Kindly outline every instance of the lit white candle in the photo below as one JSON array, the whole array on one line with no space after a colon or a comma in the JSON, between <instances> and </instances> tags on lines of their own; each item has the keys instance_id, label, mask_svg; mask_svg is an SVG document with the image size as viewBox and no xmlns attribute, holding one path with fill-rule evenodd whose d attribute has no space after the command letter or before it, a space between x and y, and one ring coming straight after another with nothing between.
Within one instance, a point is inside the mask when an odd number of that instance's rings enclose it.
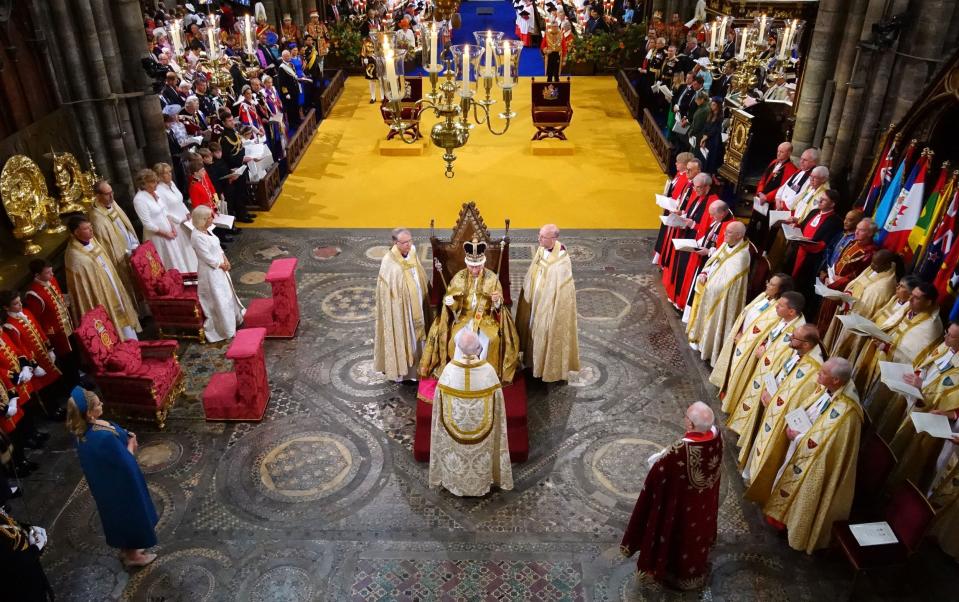
<instances>
[{"instance_id":1,"label":"lit white candle","mask_svg":"<svg viewBox=\"0 0 959 602\"><path fill-rule=\"evenodd\" d=\"M430 30L431 39L430 58L430 63L432 71L438 71L438 39L436 25L435 21L431 23Z\"/></svg>"},{"instance_id":2,"label":"lit white candle","mask_svg":"<svg viewBox=\"0 0 959 602\"><path fill-rule=\"evenodd\" d=\"M469 84L469 72L470 50L469 45L465 45L462 58L462 83L464 91L468 88Z\"/></svg>"},{"instance_id":3,"label":"lit white candle","mask_svg":"<svg viewBox=\"0 0 959 602\"><path fill-rule=\"evenodd\" d=\"M387 46L385 49L384 60L386 71L386 83L387 87L386 94L387 99L392 100L399 100L394 97L398 95L398 85L394 59L394 55L391 49Z\"/></svg>"},{"instance_id":4,"label":"lit white candle","mask_svg":"<svg viewBox=\"0 0 959 602\"><path fill-rule=\"evenodd\" d=\"M171 32L171 36L173 44L173 49L175 57L179 56L181 51L181 44L180 39L182 23L180 19L176 19L174 22L173 28Z\"/></svg>"},{"instance_id":5,"label":"lit white candle","mask_svg":"<svg viewBox=\"0 0 959 602\"><path fill-rule=\"evenodd\" d=\"M766 16L767 15L763 14L760 19L760 24L758 36L758 41L761 42L765 39L764 37L766 25Z\"/></svg>"},{"instance_id":6,"label":"lit white candle","mask_svg":"<svg viewBox=\"0 0 959 602\"><path fill-rule=\"evenodd\" d=\"M787 59L791 54L792 48L795 40L796 34L798 27L798 19L794 19L792 25L790 33L788 40L787 50Z\"/></svg>"},{"instance_id":7,"label":"lit white candle","mask_svg":"<svg viewBox=\"0 0 959 602\"><path fill-rule=\"evenodd\" d=\"M216 38L216 34L215 29L212 24L212 15L210 19L210 24L207 29L208 37L208 54L210 59L217 59L216 49L217 51Z\"/></svg>"},{"instance_id":8,"label":"lit white candle","mask_svg":"<svg viewBox=\"0 0 959 602\"><path fill-rule=\"evenodd\" d=\"M710 26L708 26L710 30L710 37L709 52L715 52L716 48L716 44L717 24L714 23Z\"/></svg>"},{"instance_id":9,"label":"lit white candle","mask_svg":"<svg viewBox=\"0 0 959 602\"><path fill-rule=\"evenodd\" d=\"M504 61L504 82L508 85L512 85L511 76L511 47L508 41L503 41Z\"/></svg>"},{"instance_id":10,"label":"lit white candle","mask_svg":"<svg viewBox=\"0 0 959 602\"><path fill-rule=\"evenodd\" d=\"M486 37L485 52L485 75L492 75L493 61L493 48L491 34L489 30Z\"/></svg>"},{"instance_id":11,"label":"lit white candle","mask_svg":"<svg viewBox=\"0 0 959 602\"><path fill-rule=\"evenodd\" d=\"M245 34L247 45L247 52L251 55L255 53L253 33L252 19L250 15L245 15Z\"/></svg>"},{"instance_id":12,"label":"lit white candle","mask_svg":"<svg viewBox=\"0 0 959 602\"><path fill-rule=\"evenodd\" d=\"M744 27L741 32L741 44L739 54L739 58L745 57L746 47L748 39L749 28Z\"/></svg>"},{"instance_id":13,"label":"lit white candle","mask_svg":"<svg viewBox=\"0 0 959 602\"><path fill-rule=\"evenodd\" d=\"M724 46L725 44L727 29L729 21L729 17L725 16L722 19L722 20L719 38L719 45Z\"/></svg>"}]
</instances>

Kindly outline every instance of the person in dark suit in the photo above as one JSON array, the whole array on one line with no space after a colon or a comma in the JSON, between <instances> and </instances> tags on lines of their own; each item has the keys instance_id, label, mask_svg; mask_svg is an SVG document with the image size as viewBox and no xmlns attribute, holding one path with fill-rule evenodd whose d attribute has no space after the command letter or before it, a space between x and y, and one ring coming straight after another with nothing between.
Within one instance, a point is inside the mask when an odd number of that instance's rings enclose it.
<instances>
[{"instance_id":1,"label":"person in dark suit","mask_svg":"<svg viewBox=\"0 0 959 602\"><path fill-rule=\"evenodd\" d=\"M600 10L595 6L590 6L589 13L589 18L586 24L586 32L589 34L594 34L604 32L608 32L609 28L604 17L600 14Z\"/></svg>"},{"instance_id":2,"label":"person in dark suit","mask_svg":"<svg viewBox=\"0 0 959 602\"><path fill-rule=\"evenodd\" d=\"M724 98L728 95L733 82L733 78L736 68L736 62L731 60L724 64L722 76L714 78L710 92L712 96Z\"/></svg>"}]
</instances>

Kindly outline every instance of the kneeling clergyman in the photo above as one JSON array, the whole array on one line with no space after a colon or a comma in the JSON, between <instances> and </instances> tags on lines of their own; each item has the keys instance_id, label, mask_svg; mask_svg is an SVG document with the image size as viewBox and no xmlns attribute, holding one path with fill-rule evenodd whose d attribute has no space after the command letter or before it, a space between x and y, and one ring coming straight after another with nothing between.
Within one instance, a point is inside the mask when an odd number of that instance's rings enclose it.
<instances>
[{"instance_id":1,"label":"kneeling clergyman","mask_svg":"<svg viewBox=\"0 0 959 602\"><path fill-rule=\"evenodd\" d=\"M787 530L789 547L809 553L829 545L833 522L848 519L854 495L860 434L864 415L851 375L851 365L844 358L831 358L824 363L817 377L819 385L808 403L799 406L806 417L806 421L791 421L786 417L786 437L790 440L785 462L779 467L763 511L769 523ZM763 480L762 471L776 469L772 466L764 465L754 479ZM806 427L796 431L789 424L799 426L800 422Z\"/></svg>"},{"instance_id":2,"label":"kneeling clergyman","mask_svg":"<svg viewBox=\"0 0 959 602\"><path fill-rule=\"evenodd\" d=\"M389 380L414 380L422 353L430 318L427 275L418 258L411 234L406 228L398 228L392 231L393 246L382 259L376 287L376 322L374 340L374 370L384 373Z\"/></svg>"},{"instance_id":3,"label":"kneeling clergyman","mask_svg":"<svg viewBox=\"0 0 959 602\"><path fill-rule=\"evenodd\" d=\"M475 240L464 243L466 268L456 273L449 283L443 301L444 306L435 318L428 335L419 370L420 376L424 378L436 375L441 371L450 359L458 359L456 341L461 332L470 331L477 335L482 348L478 358L489 361L502 383L511 383L518 363L518 337L510 312L503 305L503 291L498 275L485 267L486 261L486 243ZM437 269L442 268L436 259Z\"/></svg>"},{"instance_id":4,"label":"kneeling clergyman","mask_svg":"<svg viewBox=\"0 0 959 602\"><path fill-rule=\"evenodd\" d=\"M704 585L709 573L708 554L716 539L723 443L718 429L714 424L714 413L704 402L696 402L687 408L685 418L686 435L666 449L649 458L650 469L633 511L621 544L621 551L628 557L638 552L637 566L639 577L680 589L695 589Z\"/></svg>"},{"instance_id":5,"label":"kneeling clergyman","mask_svg":"<svg viewBox=\"0 0 959 602\"><path fill-rule=\"evenodd\" d=\"M714 366L718 362L723 345L745 304L746 298L750 260L748 243L745 239L746 226L739 221L728 224L725 233L725 241L709 258L703 266L695 284L695 293L692 304L689 308L689 318L686 328L687 337L692 348L699 351L702 358Z\"/></svg>"},{"instance_id":6,"label":"kneeling clergyman","mask_svg":"<svg viewBox=\"0 0 959 602\"><path fill-rule=\"evenodd\" d=\"M513 483L506 428L505 403L500 383L492 366L480 357L481 345L476 333L466 330L457 339L458 358L447 363L440 376L433 399L429 480L430 487L441 486L458 496L484 496L494 485L503 490L512 490Z\"/></svg>"},{"instance_id":7,"label":"kneeling clergyman","mask_svg":"<svg viewBox=\"0 0 959 602\"><path fill-rule=\"evenodd\" d=\"M565 246L559 242L559 228L549 223L540 229L536 254L525 277L517 308L516 323L525 366L531 369L533 376L547 382L568 380L569 371L579 371L579 352L578 347L576 293L571 267L571 262Z\"/></svg>"}]
</instances>

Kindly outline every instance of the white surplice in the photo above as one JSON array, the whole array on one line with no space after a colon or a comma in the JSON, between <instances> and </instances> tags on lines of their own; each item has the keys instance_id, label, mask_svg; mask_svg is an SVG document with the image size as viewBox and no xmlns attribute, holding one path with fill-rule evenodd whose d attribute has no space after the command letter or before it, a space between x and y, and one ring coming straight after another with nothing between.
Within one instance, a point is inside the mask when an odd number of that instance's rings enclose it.
<instances>
[{"instance_id":1,"label":"white surplice","mask_svg":"<svg viewBox=\"0 0 959 602\"><path fill-rule=\"evenodd\" d=\"M162 197L158 188L156 197L144 190L138 191L134 197L133 202L134 208L143 226L143 239L152 241L165 268L175 268L182 273L195 272L197 268L197 259L184 230L180 225L179 214L173 215ZM176 232L178 236L171 240L160 234Z\"/></svg>"},{"instance_id":2,"label":"white surplice","mask_svg":"<svg viewBox=\"0 0 959 602\"><path fill-rule=\"evenodd\" d=\"M207 232L196 230L191 234L191 243L199 260L198 273L198 297L205 316L204 327L206 339L210 342L215 342L233 337L239 324L243 321L244 308L237 296L229 273L219 268L224 259L224 254L217 237Z\"/></svg>"}]
</instances>

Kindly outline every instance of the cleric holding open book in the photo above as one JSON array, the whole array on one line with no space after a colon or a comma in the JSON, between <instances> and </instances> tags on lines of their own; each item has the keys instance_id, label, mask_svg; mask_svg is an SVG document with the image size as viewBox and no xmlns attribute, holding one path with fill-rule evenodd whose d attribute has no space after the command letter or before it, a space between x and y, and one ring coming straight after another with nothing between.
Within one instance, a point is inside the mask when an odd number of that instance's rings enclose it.
<instances>
[{"instance_id":1,"label":"cleric holding open book","mask_svg":"<svg viewBox=\"0 0 959 602\"><path fill-rule=\"evenodd\" d=\"M103 404L95 394L78 386L73 389L68 400L66 426L75 438L77 452L84 475L96 504L108 546L121 549L121 559L126 567L144 566L155 560L156 554L144 552L157 544L155 529L158 517L144 478L135 457L138 447L136 435L111 422L99 419L103 412Z\"/></svg>"}]
</instances>

